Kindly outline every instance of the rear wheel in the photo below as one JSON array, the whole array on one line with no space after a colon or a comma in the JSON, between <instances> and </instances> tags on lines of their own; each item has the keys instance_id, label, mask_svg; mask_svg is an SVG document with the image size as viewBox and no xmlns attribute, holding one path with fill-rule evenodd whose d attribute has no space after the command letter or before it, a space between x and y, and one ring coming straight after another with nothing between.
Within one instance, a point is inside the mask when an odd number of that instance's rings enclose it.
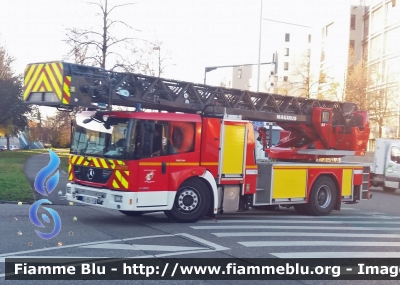
<instances>
[{"instance_id":1,"label":"rear wheel","mask_svg":"<svg viewBox=\"0 0 400 285\"><path fill-rule=\"evenodd\" d=\"M209 207L211 200L210 194L207 186L201 179L197 178L191 178L182 183L176 194L175 200L172 209L168 211L164 211L166 216L173 221L178 222L184 223L195 222L201 219L206 213Z\"/></svg>"},{"instance_id":2,"label":"rear wheel","mask_svg":"<svg viewBox=\"0 0 400 285\"><path fill-rule=\"evenodd\" d=\"M384 185L383 189L385 192L392 193L396 191L397 189L396 188L386 187Z\"/></svg>"},{"instance_id":3,"label":"rear wheel","mask_svg":"<svg viewBox=\"0 0 400 285\"><path fill-rule=\"evenodd\" d=\"M139 216L145 213L146 212L138 211L126 211L120 210L120 212L128 216Z\"/></svg>"},{"instance_id":4,"label":"rear wheel","mask_svg":"<svg viewBox=\"0 0 400 285\"><path fill-rule=\"evenodd\" d=\"M314 183L311 190L308 204L306 204L306 210L310 215L321 216L330 214L334 207L336 201L338 190L335 184L331 178L324 176L320 176Z\"/></svg>"}]
</instances>

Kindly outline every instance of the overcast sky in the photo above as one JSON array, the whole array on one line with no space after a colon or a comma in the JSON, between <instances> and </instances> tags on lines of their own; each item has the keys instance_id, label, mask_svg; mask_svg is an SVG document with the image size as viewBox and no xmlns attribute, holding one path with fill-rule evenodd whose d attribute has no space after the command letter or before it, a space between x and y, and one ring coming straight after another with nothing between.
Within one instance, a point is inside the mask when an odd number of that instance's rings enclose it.
<instances>
[{"instance_id":1,"label":"overcast sky","mask_svg":"<svg viewBox=\"0 0 400 285\"><path fill-rule=\"evenodd\" d=\"M138 0L134 1L122 0L110 0L111 4L132 2L136 4L117 10L112 15L114 20L117 17L141 31L134 34L135 37L151 40L157 38L165 43L162 52L167 50L171 52L173 66L168 68L165 77L181 80L199 82L203 81L204 67L209 66L251 63L258 63L258 54L260 15L260 0ZM67 53L68 47L64 42L66 28L85 27L89 28L102 24L95 16L97 9L83 0L0 0L0 42L16 60L15 69L17 73L22 73L27 63L60 60ZM263 0L263 18L304 25L317 26L326 16L328 12L350 0ZM270 53L264 52L274 44L273 32L280 30L284 33L286 25L263 20L262 61L270 61Z\"/></svg>"}]
</instances>

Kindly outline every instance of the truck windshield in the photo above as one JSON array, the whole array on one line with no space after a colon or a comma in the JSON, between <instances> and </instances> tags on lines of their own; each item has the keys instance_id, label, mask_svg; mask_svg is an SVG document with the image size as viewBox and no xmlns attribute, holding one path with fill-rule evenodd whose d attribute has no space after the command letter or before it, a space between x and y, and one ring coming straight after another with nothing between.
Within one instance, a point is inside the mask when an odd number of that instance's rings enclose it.
<instances>
[{"instance_id":1,"label":"truck windshield","mask_svg":"<svg viewBox=\"0 0 400 285\"><path fill-rule=\"evenodd\" d=\"M119 118L108 118L105 123L93 120L84 124L85 117L77 117L74 126L74 130L72 136L72 140L70 152L72 154L85 155L100 157L122 159L126 158L129 134L129 130L133 123L133 119Z\"/></svg>"}]
</instances>

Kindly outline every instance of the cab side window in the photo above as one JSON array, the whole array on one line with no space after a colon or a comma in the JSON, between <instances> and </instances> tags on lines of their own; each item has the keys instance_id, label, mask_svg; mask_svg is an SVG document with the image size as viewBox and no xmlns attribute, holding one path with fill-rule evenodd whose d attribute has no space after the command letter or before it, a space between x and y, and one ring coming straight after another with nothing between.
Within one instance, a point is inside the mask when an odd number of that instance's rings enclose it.
<instances>
[{"instance_id":1,"label":"cab side window","mask_svg":"<svg viewBox=\"0 0 400 285\"><path fill-rule=\"evenodd\" d=\"M169 150L170 154L186 153L194 151L195 141L195 123L183 122L171 122L169 125L169 139L168 137L169 145Z\"/></svg>"},{"instance_id":2,"label":"cab side window","mask_svg":"<svg viewBox=\"0 0 400 285\"><path fill-rule=\"evenodd\" d=\"M400 164L400 148L393 146L391 149L391 160L396 163L399 164Z\"/></svg>"}]
</instances>

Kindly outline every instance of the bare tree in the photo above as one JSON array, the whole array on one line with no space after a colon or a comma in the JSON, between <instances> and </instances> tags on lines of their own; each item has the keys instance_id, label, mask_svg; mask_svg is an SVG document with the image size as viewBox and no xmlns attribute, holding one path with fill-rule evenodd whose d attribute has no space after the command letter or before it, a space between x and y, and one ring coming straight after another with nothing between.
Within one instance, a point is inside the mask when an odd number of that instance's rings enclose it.
<instances>
[{"instance_id":1,"label":"bare tree","mask_svg":"<svg viewBox=\"0 0 400 285\"><path fill-rule=\"evenodd\" d=\"M319 99L338 100L337 95L337 89L339 84L322 72L317 75L311 73L310 66L310 55L307 51L293 61L294 71L291 72L290 79L286 86L291 89L292 89L295 94L300 97L310 98L315 97Z\"/></svg>"},{"instance_id":2,"label":"bare tree","mask_svg":"<svg viewBox=\"0 0 400 285\"><path fill-rule=\"evenodd\" d=\"M137 72L148 75L160 77L165 73L165 69L169 66L168 61L171 60L171 52L165 48L162 41L157 40L153 43L148 43L142 48L138 50L138 60L134 64L126 65L122 68L126 71L131 72Z\"/></svg>"},{"instance_id":3,"label":"bare tree","mask_svg":"<svg viewBox=\"0 0 400 285\"><path fill-rule=\"evenodd\" d=\"M383 126L393 124L389 121L396 121L396 128L398 128L399 120L398 100L400 93L400 89L396 78L397 78L396 74L383 71L374 68L374 66L367 66L367 55L364 55L358 62L354 63L354 53L350 51L348 70L346 79L345 100L347 101L356 103L359 109L368 111L370 120L375 123L377 130L375 137L382 137L383 131Z\"/></svg>"},{"instance_id":4,"label":"bare tree","mask_svg":"<svg viewBox=\"0 0 400 285\"><path fill-rule=\"evenodd\" d=\"M112 6L110 5L111 0L99 0L96 2L88 2L88 4L96 6L101 11L95 15L101 17L101 27L94 27L90 29L85 29L73 28L67 29L67 38L66 42L72 47L68 55L70 57L74 57L76 62L85 63L90 61L92 65L106 68L107 58L112 55L115 57L115 64L109 69L113 70L115 68L123 66L126 64L126 57L122 56L121 50L135 50L135 46L134 42L137 38L127 36L120 38L113 36L113 32L117 27L127 28L131 34L136 30L124 21L112 19L111 14L120 8L135 4L136 3L126 3Z\"/></svg>"}]
</instances>

